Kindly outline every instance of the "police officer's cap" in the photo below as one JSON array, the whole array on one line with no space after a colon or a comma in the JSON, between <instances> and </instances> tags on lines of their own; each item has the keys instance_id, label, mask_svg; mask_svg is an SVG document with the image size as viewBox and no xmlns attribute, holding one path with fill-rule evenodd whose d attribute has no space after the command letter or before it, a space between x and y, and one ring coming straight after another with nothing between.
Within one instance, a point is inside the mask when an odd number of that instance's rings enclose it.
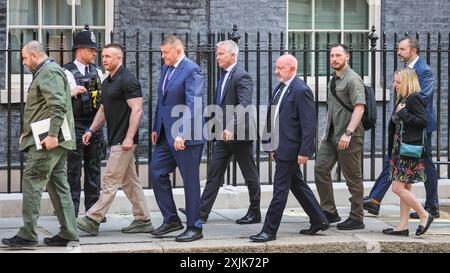
<instances>
[{"instance_id":1,"label":"police officer's cap","mask_svg":"<svg viewBox=\"0 0 450 273\"><path fill-rule=\"evenodd\" d=\"M89 26L90 25L86 24L83 30L78 33L77 34L74 39L73 47L74 49L81 48L92 48L97 49L97 44L96 40L95 35L92 31L89 30Z\"/></svg>"}]
</instances>

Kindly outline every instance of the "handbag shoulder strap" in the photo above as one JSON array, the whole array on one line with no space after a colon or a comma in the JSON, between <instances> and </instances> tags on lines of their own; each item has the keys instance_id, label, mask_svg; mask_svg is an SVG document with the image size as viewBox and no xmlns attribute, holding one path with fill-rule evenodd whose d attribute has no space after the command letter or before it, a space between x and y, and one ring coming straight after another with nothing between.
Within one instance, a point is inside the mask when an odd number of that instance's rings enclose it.
<instances>
[{"instance_id":1,"label":"handbag shoulder strap","mask_svg":"<svg viewBox=\"0 0 450 273\"><path fill-rule=\"evenodd\" d=\"M422 146L426 147L426 139L427 141L426 132L426 128L423 128L422 139ZM400 137L400 143L404 143L402 141L402 136L404 132L403 131L403 122L402 120L398 121L400 122L400 134L399 139Z\"/></svg>"}]
</instances>

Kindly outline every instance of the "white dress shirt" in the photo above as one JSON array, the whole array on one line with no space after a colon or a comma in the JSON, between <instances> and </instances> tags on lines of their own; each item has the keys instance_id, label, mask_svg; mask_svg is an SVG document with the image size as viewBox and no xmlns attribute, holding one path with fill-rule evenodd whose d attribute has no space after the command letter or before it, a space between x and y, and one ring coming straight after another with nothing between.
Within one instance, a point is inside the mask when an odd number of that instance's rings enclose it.
<instances>
[{"instance_id":1,"label":"white dress shirt","mask_svg":"<svg viewBox=\"0 0 450 273\"><path fill-rule=\"evenodd\" d=\"M279 108L284 96L286 92L287 89L288 91L289 86L293 80L297 75L294 75L292 78L285 82L284 83L285 85L282 91L279 92L283 92L282 93L279 100L278 101L275 114L275 119L276 119L279 113Z\"/></svg>"},{"instance_id":2,"label":"white dress shirt","mask_svg":"<svg viewBox=\"0 0 450 273\"><path fill-rule=\"evenodd\" d=\"M221 86L221 93L220 91L221 96L221 100L223 99L224 93L223 91L230 74L232 70L237 64L238 63L235 63L229 66L229 67L225 69L227 72L224 77L224 79Z\"/></svg>"},{"instance_id":3,"label":"white dress shirt","mask_svg":"<svg viewBox=\"0 0 450 273\"><path fill-rule=\"evenodd\" d=\"M412 69L413 69L415 64L416 64L419 58L419 56L418 56L407 66Z\"/></svg>"},{"instance_id":4,"label":"white dress shirt","mask_svg":"<svg viewBox=\"0 0 450 273\"><path fill-rule=\"evenodd\" d=\"M77 85L77 83L73 74L68 70L64 70L65 73L67 77L71 92L73 90L74 90ZM81 63L77 60L75 60L74 63L79 71L82 75L85 75L85 67L88 66ZM102 83L104 79L105 78L102 71L98 68L97 67L97 71L101 81Z\"/></svg>"}]
</instances>

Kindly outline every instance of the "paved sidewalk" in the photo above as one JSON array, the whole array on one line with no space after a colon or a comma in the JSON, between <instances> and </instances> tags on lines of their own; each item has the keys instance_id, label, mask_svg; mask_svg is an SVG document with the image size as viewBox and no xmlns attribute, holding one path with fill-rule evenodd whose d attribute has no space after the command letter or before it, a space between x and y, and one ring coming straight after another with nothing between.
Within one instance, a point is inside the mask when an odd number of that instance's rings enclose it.
<instances>
[{"instance_id":1,"label":"paved sidewalk","mask_svg":"<svg viewBox=\"0 0 450 273\"><path fill-rule=\"evenodd\" d=\"M427 233L420 237L414 235L418 224L418 220L410 220L410 234L408 238L382 235L381 230L397 224L399 219L399 207L394 205L383 206L378 217L367 214L364 221L366 226L365 230L349 231L338 231L334 223L331 228L314 236L299 235L299 230L309 227L308 217L300 208L290 208L285 210L281 225L277 236L277 240L266 243L255 243L248 240L249 236L257 233L261 230L262 224L238 225L233 222L245 214L246 209L221 209L213 210L208 221L204 226L204 239L188 243L176 243L173 238L181 232L175 232L167 235L163 238L155 238L148 234L121 234L120 229L132 222L132 216L128 214L107 214L107 223L101 224L99 236L91 236L80 231L80 245L72 247L47 247L41 242L44 237L52 236L58 231L58 223L56 217L41 217L38 222L39 246L34 248L20 249L8 248L0 243L0 253L21 252L44 253L104 253L119 253L206 252L222 253L226 252L265 253L269 252L369 252L373 253L384 252L450 252L450 207L441 207L441 218L435 220ZM22 218L0 218L0 238L13 236L22 223ZM152 212L152 220L155 227L159 226L163 220L160 213ZM345 206L338 209L343 221L347 218L349 209ZM184 216L180 214L181 219L185 221Z\"/></svg>"}]
</instances>

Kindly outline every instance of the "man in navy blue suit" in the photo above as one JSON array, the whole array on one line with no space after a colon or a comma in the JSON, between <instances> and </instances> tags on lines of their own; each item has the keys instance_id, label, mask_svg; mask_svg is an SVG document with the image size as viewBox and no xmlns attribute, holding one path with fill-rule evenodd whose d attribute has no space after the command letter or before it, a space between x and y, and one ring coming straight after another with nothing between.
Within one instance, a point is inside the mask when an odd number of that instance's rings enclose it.
<instances>
[{"instance_id":1,"label":"man in navy blue suit","mask_svg":"<svg viewBox=\"0 0 450 273\"><path fill-rule=\"evenodd\" d=\"M273 197L267 212L264 224L261 232L249 238L254 242L267 242L275 239L287 201L290 189L309 217L311 225L309 229L301 230L300 233L311 235L329 228L326 217L313 193L307 184L302 178L302 174L299 165L304 164L311 158L315 150L314 143L316 128L314 97L310 89L297 75L298 62L294 56L287 54L277 58L275 74L280 83L274 90L273 97L268 112L266 127L263 138L265 150L269 152L272 158L276 163Z\"/></svg>"},{"instance_id":2,"label":"man in navy blue suit","mask_svg":"<svg viewBox=\"0 0 450 273\"><path fill-rule=\"evenodd\" d=\"M432 148L431 144L432 132L437 130L437 125L435 115L433 108L434 84L434 79L433 72L424 59L420 58L418 54L420 49L418 40L414 37L404 36L399 42L397 53L400 59L407 66L415 70L418 76L421 89L420 93L426 102L426 106L428 119L427 132L427 145L426 150L428 154L424 161L427 180L425 183L426 196L425 209L435 218L440 218L439 207L437 177L437 172L432 160ZM363 199L363 208L372 214L377 215L379 214L380 205L383 198L392 183L389 176L389 157L387 154L382 172L376 181L369 195ZM417 212L410 213L411 218L419 219Z\"/></svg>"},{"instance_id":3,"label":"man in navy blue suit","mask_svg":"<svg viewBox=\"0 0 450 273\"><path fill-rule=\"evenodd\" d=\"M156 200L164 218L162 225L151 233L158 237L171 232L184 229L177 212L173 197L171 183L168 175L178 167L184 183L187 223L187 229L175 238L177 242L188 242L203 238L202 231L202 224L200 220L200 192L199 167L205 140L202 136L203 120L203 99L204 79L203 74L199 66L187 58L184 53L184 46L180 39L174 36L167 36L161 44L162 57L165 63L162 68L158 89L158 101L155 113L155 119L151 139L155 147L150 165L151 178Z\"/></svg>"}]
</instances>

